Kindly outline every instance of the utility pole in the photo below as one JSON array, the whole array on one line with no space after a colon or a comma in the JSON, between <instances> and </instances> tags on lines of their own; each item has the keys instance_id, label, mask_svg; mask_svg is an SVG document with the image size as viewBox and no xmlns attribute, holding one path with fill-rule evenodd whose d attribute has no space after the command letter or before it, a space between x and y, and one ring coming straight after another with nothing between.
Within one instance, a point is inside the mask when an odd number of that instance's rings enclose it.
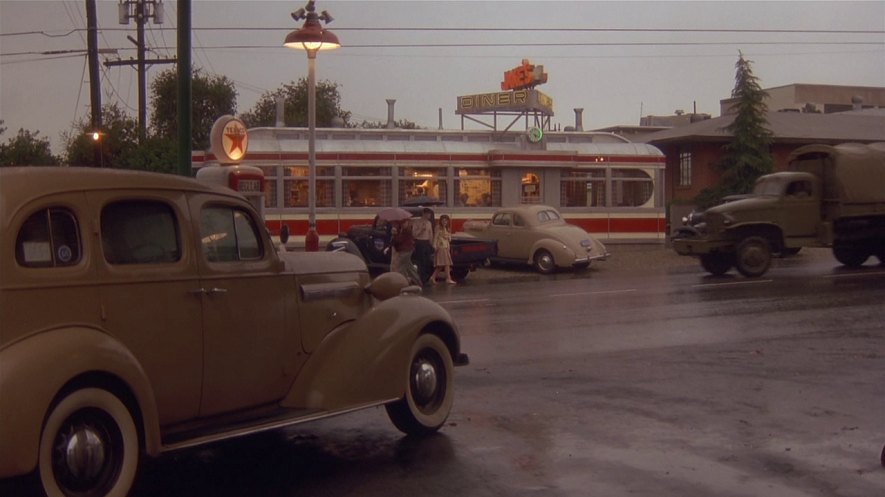
<instances>
[{"instance_id":1,"label":"utility pole","mask_svg":"<svg viewBox=\"0 0 885 497\"><path fill-rule=\"evenodd\" d=\"M178 124L178 174L185 176L192 176L191 138L192 118L192 105L191 38L191 0L178 0L178 12L177 53L179 62L177 76L178 83L177 98Z\"/></svg>"},{"instance_id":2,"label":"utility pole","mask_svg":"<svg viewBox=\"0 0 885 497\"><path fill-rule=\"evenodd\" d=\"M101 139L102 117L100 83L97 35L97 21L96 4L95 0L86 0L87 28L87 50L89 71L90 87L91 123L93 133L99 133L96 135ZM102 149L99 140L95 140L94 146L95 164L99 164L103 161L101 155Z\"/></svg>"},{"instance_id":3,"label":"utility pole","mask_svg":"<svg viewBox=\"0 0 885 497\"><path fill-rule=\"evenodd\" d=\"M156 64L175 63L177 59L159 59L145 60L146 50L144 35L144 27L148 19L153 19L155 24L162 24L164 19L163 0L119 0L119 24L129 25L129 19L135 19L137 27L137 40L127 36L137 47L138 54L136 60L122 61L105 61L107 67L125 65L137 66L139 91L138 122L139 144L144 141L146 134L147 98L146 77L147 64Z\"/></svg>"}]
</instances>

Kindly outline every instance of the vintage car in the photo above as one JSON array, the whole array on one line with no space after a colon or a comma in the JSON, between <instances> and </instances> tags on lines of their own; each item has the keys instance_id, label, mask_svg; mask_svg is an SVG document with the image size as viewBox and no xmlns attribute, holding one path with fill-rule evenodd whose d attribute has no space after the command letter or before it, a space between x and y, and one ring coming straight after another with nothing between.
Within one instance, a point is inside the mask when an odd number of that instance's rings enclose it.
<instances>
[{"instance_id":1,"label":"vintage car","mask_svg":"<svg viewBox=\"0 0 885 497\"><path fill-rule=\"evenodd\" d=\"M566 223L555 208L543 205L523 205L500 209L494 213L490 221L481 221L471 220L464 223L464 232L483 238L496 240L498 244L498 255L489 259L494 263L498 262L528 264L533 265L538 272L545 274L553 273L557 268L586 268L593 260L604 259L610 255L605 246L580 227Z\"/></svg>"},{"instance_id":2,"label":"vintage car","mask_svg":"<svg viewBox=\"0 0 885 497\"><path fill-rule=\"evenodd\" d=\"M371 225L354 225L327 244L327 251L346 251L362 257L372 274L378 274L388 271L390 266L391 223L376 215ZM457 281L462 281L473 271L484 264L487 260L497 254L497 243L493 240L481 239L471 235L455 233L450 241L452 258L452 277ZM422 207L407 206L402 208L411 213L413 217L421 217ZM429 276L432 268L424 272Z\"/></svg>"},{"instance_id":3,"label":"vintage car","mask_svg":"<svg viewBox=\"0 0 885 497\"><path fill-rule=\"evenodd\" d=\"M257 212L246 199L232 190L173 175L79 168L0 168L0 478L32 473L48 496L125 496L133 482L141 455L158 456L168 451L382 405L397 428L408 434L429 434L441 428L454 402L453 366L467 363L456 326L447 312L394 272L371 280L364 263L348 253L278 253Z\"/></svg>"}]
</instances>

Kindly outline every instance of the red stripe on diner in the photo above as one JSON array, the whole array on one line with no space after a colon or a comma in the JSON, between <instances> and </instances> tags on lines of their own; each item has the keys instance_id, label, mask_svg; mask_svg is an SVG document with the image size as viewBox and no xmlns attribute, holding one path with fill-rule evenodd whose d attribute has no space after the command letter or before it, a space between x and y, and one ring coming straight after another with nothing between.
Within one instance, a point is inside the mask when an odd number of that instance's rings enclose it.
<instances>
[{"instance_id":1,"label":"red stripe on diner","mask_svg":"<svg viewBox=\"0 0 885 497\"><path fill-rule=\"evenodd\" d=\"M534 154L450 154L428 153L373 153L325 152L317 154L317 161L387 161L432 162L447 161L480 162L484 163L500 161L510 161L544 163L551 162L576 163L613 163L618 164L631 163L654 164L665 164L665 158L656 156L612 156L590 155ZM247 153L244 162L252 160L257 161L277 160L282 161L308 161L308 153ZM210 154L193 156L192 161L197 163L216 159Z\"/></svg>"},{"instance_id":2,"label":"red stripe on diner","mask_svg":"<svg viewBox=\"0 0 885 497\"><path fill-rule=\"evenodd\" d=\"M664 233L666 229L666 221L661 218L584 218L570 219L566 217L566 222L580 227L591 234L621 233ZM333 236L346 231L354 225L364 225L371 224L371 220L343 218L339 219L317 219L317 230L320 235ZM291 236L300 236L306 233L308 226L306 216L302 219L290 219L284 221L269 219L264 223L272 235L278 236L282 224L288 225ZM467 219L456 219L452 220L453 232L463 231L463 225ZM481 220L489 220L485 218Z\"/></svg>"}]
</instances>

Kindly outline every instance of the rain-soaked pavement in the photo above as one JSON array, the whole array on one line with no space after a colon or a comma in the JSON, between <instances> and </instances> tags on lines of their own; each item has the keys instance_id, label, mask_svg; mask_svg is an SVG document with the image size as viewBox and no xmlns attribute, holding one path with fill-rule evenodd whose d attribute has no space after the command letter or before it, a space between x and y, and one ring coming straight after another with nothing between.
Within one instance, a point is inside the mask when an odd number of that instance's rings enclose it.
<instances>
[{"instance_id":1,"label":"rain-soaked pavement","mask_svg":"<svg viewBox=\"0 0 885 497\"><path fill-rule=\"evenodd\" d=\"M425 293L448 309L459 324L471 364L456 371L456 406L441 434L425 439L404 438L389 424L383 409L374 409L280 431L166 455L143 466L133 496L157 496L508 496L885 496L885 470L878 460L885 438L885 267L871 263L857 270L841 269L825 251L805 250L796 257L777 260L771 271L759 279L707 276L692 259L676 257L663 246L612 246L613 257L584 271L541 276L522 268L484 269L456 287L437 286Z\"/></svg>"}]
</instances>

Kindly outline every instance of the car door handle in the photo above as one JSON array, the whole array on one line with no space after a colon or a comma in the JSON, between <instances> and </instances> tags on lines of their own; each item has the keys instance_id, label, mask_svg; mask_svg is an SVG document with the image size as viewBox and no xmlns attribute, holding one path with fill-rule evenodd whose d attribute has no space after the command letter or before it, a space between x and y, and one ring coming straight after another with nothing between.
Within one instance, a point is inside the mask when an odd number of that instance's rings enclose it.
<instances>
[{"instance_id":1,"label":"car door handle","mask_svg":"<svg viewBox=\"0 0 885 497\"><path fill-rule=\"evenodd\" d=\"M197 295L202 295L223 294L228 292L228 289L214 287L209 289L202 288L191 290L190 289L189 293Z\"/></svg>"}]
</instances>

